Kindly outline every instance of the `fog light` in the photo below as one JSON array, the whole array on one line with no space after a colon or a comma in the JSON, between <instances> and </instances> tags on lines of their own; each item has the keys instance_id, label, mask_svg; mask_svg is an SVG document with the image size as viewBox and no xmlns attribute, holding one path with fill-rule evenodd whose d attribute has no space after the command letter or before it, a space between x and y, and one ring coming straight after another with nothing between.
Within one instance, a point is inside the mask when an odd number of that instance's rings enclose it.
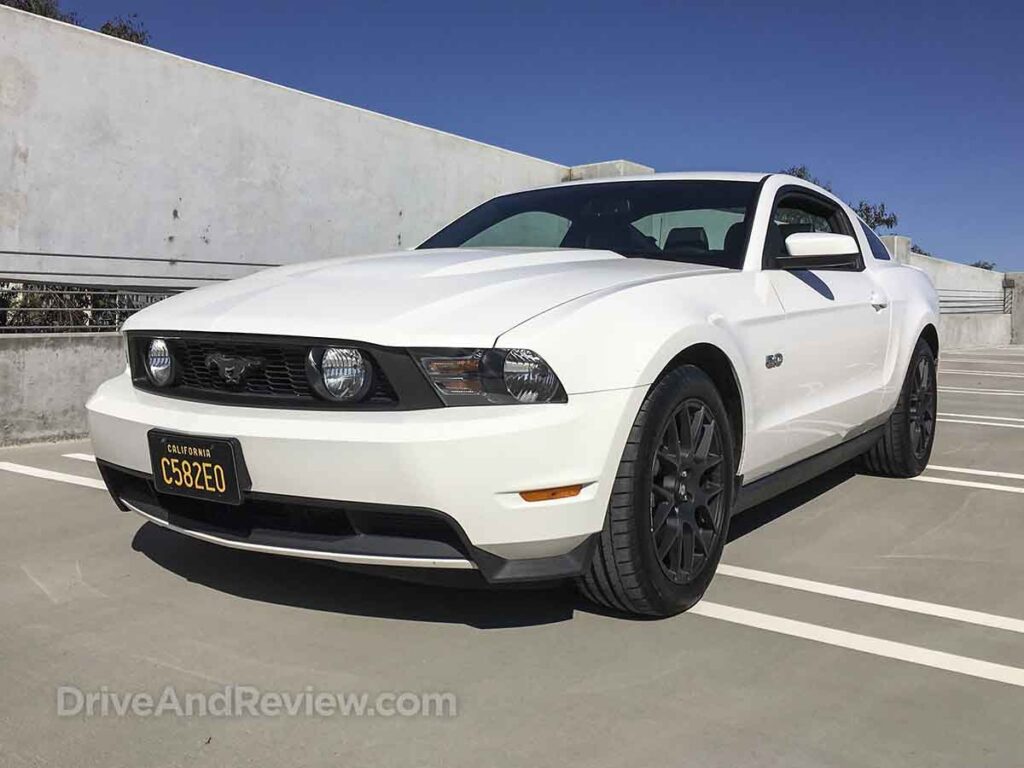
<instances>
[{"instance_id":1,"label":"fog light","mask_svg":"<svg viewBox=\"0 0 1024 768\"><path fill-rule=\"evenodd\" d=\"M155 339L150 342L147 352L146 363L146 372L152 384L159 387L167 386L173 378L173 361L166 341L162 339Z\"/></svg>"},{"instance_id":2,"label":"fog light","mask_svg":"<svg viewBox=\"0 0 1024 768\"><path fill-rule=\"evenodd\" d=\"M321 350L311 350L307 362L312 382L320 395L328 399L339 401L354 401L360 399L369 391L372 377L370 366L359 350L351 348L335 348L331 347Z\"/></svg>"}]
</instances>

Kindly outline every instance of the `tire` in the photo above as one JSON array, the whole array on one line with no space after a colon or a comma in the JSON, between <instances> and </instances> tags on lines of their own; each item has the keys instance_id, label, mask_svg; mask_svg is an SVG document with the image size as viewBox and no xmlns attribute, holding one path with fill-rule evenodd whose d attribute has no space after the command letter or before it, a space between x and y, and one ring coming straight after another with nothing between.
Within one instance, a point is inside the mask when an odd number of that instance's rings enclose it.
<instances>
[{"instance_id":1,"label":"tire","mask_svg":"<svg viewBox=\"0 0 1024 768\"><path fill-rule=\"evenodd\" d=\"M633 424L619 465L604 525L591 562L577 582L586 598L613 611L657 617L671 616L692 607L703 596L716 570L727 536L735 482L735 459L732 433L724 404L711 379L694 365L682 365L670 371L651 388ZM672 442L672 425L677 439Z\"/></svg>"},{"instance_id":2,"label":"tire","mask_svg":"<svg viewBox=\"0 0 1024 768\"><path fill-rule=\"evenodd\" d=\"M919 475L928 464L934 442L937 407L937 381L935 353L924 339L918 339L896 406L885 426L883 435L877 443L863 455L863 463L868 472L882 476L908 478Z\"/></svg>"}]
</instances>

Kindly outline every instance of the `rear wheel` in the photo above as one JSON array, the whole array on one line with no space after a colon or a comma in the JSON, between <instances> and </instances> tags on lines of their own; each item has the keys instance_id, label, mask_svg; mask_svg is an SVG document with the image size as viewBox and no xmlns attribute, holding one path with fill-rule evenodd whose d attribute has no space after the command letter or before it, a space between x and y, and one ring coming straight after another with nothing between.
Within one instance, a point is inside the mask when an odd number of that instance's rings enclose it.
<instances>
[{"instance_id":1,"label":"rear wheel","mask_svg":"<svg viewBox=\"0 0 1024 768\"><path fill-rule=\"evenodd\" d=\"M667 616L686 610L701 598L716 570L727 536L735 473L732 434L724 405L710 378L698 368L687 364L671 371L654 386L638 412L620 463L604 527L589 568L578 581L586 597L609 608L636 614Z\"/></svg>"},{"instance_id":2,"label":"rear wheel","mask_svg":"<svg viewBox=\"0 0 1024 768\"><path fill-rule=\"evenodd\" d=\"M937 412L937 386L936 359L931 347L924 339L920 339L915 348L896 408L886 424L882 438L863 456L866 469L871 473L886 476L908 478L920 474L927 465L933 447Z\"/></svg>"}]
</instances>

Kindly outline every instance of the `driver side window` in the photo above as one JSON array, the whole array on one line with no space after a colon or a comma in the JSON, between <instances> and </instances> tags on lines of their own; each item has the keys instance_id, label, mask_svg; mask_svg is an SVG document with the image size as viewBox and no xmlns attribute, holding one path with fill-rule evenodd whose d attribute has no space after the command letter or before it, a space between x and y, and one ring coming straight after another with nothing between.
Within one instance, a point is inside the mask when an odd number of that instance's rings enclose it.
<instances>
[{"instance_id":1,"label":"driver side window","mask_svg":"<svg viewBox=\"0 0 1024 768\"><path fill-rule=\"evenodd\" d=\"M776 258L787 255L785 241L790 235L801 233L822 233L854 235L854 231L842 209L832 201L811 191L793 188L784 188L777 199L766 237L763 259L763 269L778 269ZM859 265L846 267L829 267L833 269L860 269Z\"/></svg>"},{"instance_id":2,"label":"driver side window","mask_svg":"<svg viewBox=\"0 0 1024 768\"><path fill-rule=\"evenodd\" d=\"M828 218L822 215L820 211L810 210L808 206L800 204L799 199L784 200L777 206L773 222L783 228L783 232L787 235L796 232L819 232L828 233L836 231L830 223Z\"/></svg>"}]
</instances>

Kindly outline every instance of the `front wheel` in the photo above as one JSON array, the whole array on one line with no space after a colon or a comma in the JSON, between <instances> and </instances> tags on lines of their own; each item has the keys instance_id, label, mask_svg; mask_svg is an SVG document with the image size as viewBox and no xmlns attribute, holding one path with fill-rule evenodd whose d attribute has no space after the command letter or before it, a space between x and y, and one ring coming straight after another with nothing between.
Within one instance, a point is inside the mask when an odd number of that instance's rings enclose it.
<instances>
[{"instance_id":1,"label":"front wheel","mask_svg":"<svg viewBox=\"0 0 1024 768\"><path fill-rule=\"evenodd\" d=\"M590 600L616 611L655 616L668 616L684 611L700 600L714 575L726 541L733 498L735 463L732 434L724 405L711 379L701 369L685 364L669 372L652 388L636 417L618 468L605 523L590 566L577 583Z\"/></svg>"},{"instance_id":2,"label":"front wheel","mask_svg":"<svg viewBox=\"0 0 1024 768\"><path fill-rule=\"evenodd\" d=\"M934 442L937 411L937 379L935 355L930 345L923 339L918 339L896 407L885 426L883 436L863 457L864 466L871 473L884 476L906 478L918 476L927 466Z\"/></svg>"}]
</instances>

